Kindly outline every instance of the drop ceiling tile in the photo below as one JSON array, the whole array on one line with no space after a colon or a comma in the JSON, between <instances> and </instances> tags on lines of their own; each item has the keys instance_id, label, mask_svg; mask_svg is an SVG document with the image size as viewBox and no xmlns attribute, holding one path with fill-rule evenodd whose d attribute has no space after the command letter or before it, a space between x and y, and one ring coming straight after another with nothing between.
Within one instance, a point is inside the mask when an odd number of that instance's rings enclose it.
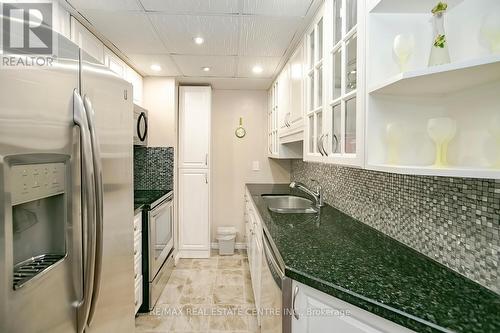
<instances>
[{"instance_id":1,"label":"drop ceiling tile","mask_svg":"<svg viewBox=\"0 0 500 333\"><path fill-rule=\"evenodd\" d=\"M281 59L280 57L238 57L238 68L237 75L238 77L259 78L271 78L273 77ZM252 70L255 65L259 65L263 68L263 72L259 74L255 74Z\"/></svg>"},{"instance_id":2,"label":"drop ceiling tile","mask_svg":"<svg viewBox=\"0 0 500 333\"><path fill-rule=\"evenodd\" d=\"M180 74L175 64L170 56L165 54L128 54L127 56L136 69L142 74L148 76L176 76L180 75ZM157 64L161 66L161 71L154 71L150 68L152 64Z\"/></svg>"},{"instance_id":3,"label":"drop ceiling tile","mask_svg":"<svg viewBox=\"0 0 500 333\"><path fill-rule=\"evenodd\" d=\"M139 12L112 12L96 10L87 10L82 13L94 25L96 29L119 48L122 52L129 53L166 53L167 51L164 45L156 34L145 13Z\"/></svg>"},{"instance_id":4,"label":"drop ceiling tile","mask_svg":"<svg viewBox=\"0 0 500 333\"><path fill-rule=\"evenodd\" d=\"M252 56L270 56L279 57L283 56L293 37L300 23L300 18L269 17L257 16L245 16L241 18L240 45L240 50L239 55Z\"/></svg>"},{"instance_id":5,"label":"drop ceiling tile","mask_svg":"<svg viewBox=\"0 0 500 333\"><path fill-rule=\"evenodd\" d=\"M137 11L142 10L137 0L66 0L75 8L82 13L86 9L91 9L109 11L126 11L133 10Z\"/></svg>"},{"instance_id":6,"label":"drop ceiling tile","mask_svg":"<svg viewBox=\"0 0 500 333\"><path fill-rule=\"evenodd\" d=\"M243 13L253 15L280 16L291 16L304 17L312 2L312 0L243 0Z\"/></svg>"},{"instance_id":7,"label":"drop ceiling tile","mask_svg":"<svg viewBox=\"0 0 500 333\"><path fill-rule=\"evenodd\" d=\"M234 77L236 73L236 57L228 56L209 56L187 55L172 55L173 59L179 67L184 76L192 76L223 77ZM210 67L210 71L205 73L202 69L202 67Z\"/></svg>"},{"instance_id":8,"label":"drop ceiling tile","mask_svg":"<svg viewBox=\"0 0 500 333\"><path fill-rule=\"evenodd\" d=\"M239 12L239 0L140 0L146 11L159 11L172 14L235 14Z\"/></svg>"},{"instance_id":9,"label":"drop ceiling tile","mask_svg":"<svg viewBox=\"0 0 500 333\"><path fill-rule=\"evenodd\" d=\"M238 46L239 30L239 25L238 18L234 16L210 16L170 15L155 13L148 13L149 16L160 36L171 53L199 55L236 55ZM192 39L198 36L203 37L206 41L201 45L196 45Z\"/></svg>"}]
</instances>

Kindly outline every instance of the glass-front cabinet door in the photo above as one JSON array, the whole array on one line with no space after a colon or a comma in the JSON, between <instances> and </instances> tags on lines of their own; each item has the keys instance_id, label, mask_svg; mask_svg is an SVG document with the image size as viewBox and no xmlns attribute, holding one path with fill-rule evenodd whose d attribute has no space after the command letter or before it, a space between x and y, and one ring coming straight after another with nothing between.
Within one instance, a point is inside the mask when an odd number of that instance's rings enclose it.
<instances>
[{"instance_id":1,"label":"glass-front cabinet door","mask_svg":"<svg viewBox=\"0 0 500 333\"><path fill-rule=\"evenodd\" d=\"M327 0L323 8L306 34L307 52L306 92L307 102L305 148L304 159L309 160L363 167L364 161L363 141L364 135L364 66L364 28L363 9L364 0Z\"/></svg>"},{"instance_id":2,"label":"glass-front cabinet door","mask_svg":"<svg viewBox=\"0 0 500 333\"><path fill-rule=\"evenodd\" d=\"M279 87L279 83L277 79L273 84L270 90L269 95L268 125L268 156L273 157L277 156L278 152L279 137L278 136L278 109Z\"/></svg>"},{"instance_id":3,"label":"glass-front cabinet door","mask_svg":"<svg viewBox=\"0 0 500 333\"><path fill-rule=\"evenodd\" d=\"M306 125L305 147L304 159L313 161L319 160L326 155L323 148L324 128L325 103L324 48L324 24L323 11L321 10L307 33L305 40L307 53L306 72Z\"/></svg>"},{"instance_id":4,"label":"glass-front cabinet door","mask_svg":"<svg viewBox=\"0 0 500 333\"><path fill-rule=\"evenodd\" d=\"M325 21L329 32L326 36L324 44L328 48L327 63L329 68L327 114L324 121L326 122L323 147L327 156L326 160L332 163L359 166L363 166L364 156L363 146L364 132L364 43L364 30L363 7L364 1L358 0L328 0L325 5Z\"/></svg>"}]
</instances>

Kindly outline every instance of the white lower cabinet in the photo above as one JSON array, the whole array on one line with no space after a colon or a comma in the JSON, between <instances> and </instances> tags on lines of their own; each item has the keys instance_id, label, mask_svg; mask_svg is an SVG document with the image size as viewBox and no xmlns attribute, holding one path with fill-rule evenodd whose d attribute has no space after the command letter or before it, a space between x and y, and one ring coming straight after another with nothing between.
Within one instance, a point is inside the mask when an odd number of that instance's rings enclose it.
<instances>
[{"instance_id":1,"label":"white lower cabinet","mask_svg":"<svg viewBox=\"0 0 500 333\"><path fill-rule=\"evenodd\" d=\"M252 240L252 262L249 261L249 266L251 271L251 275L252 289L254 293L254 299L256 308L259 309L261 305L261 278L263 254L262 239L257 236L259 234L256 230L253 235ZM260 316L258 313L257 319L260 326Z\"/></svg>"},{"instance_id":2,"label":"white lower cabinet","mask_svg":"<svg viewBox=\"0 0 500 333\"><path fill-rule=\"evenodd\" d=\"M341 300L293 280L293 293L296 295L293 301L296 315L292 316L292 333L412 333L413 331Z\"/></svg>"},{"instance_id":3,"label":"white lower cabinet","mask_svg":"<svg viewBox=\"0 0 500 333\"><path fill-rule=\"evenodd\" d=\"M179 169L179 249L182 258L208 258L210 255L210 209L209 200L210 196L209 179L209 169Z\"/></svg>"},{"instance_id":4,"label":"white lower cabinet","mask_svg":"<svg viewBox=\"0 0 500 333\"><path fill-rule=\"evenodd\" d=\"M135 302L135 313L137 313L139 309L142 304L143 298L143 292L142 259L142 211L134 216L134 226L133 224L134 232L134 270Z\"/></svg>"},{"instance_id":5,"label":"white lower cabinet","mask_svg":"<svg viewBox=\"0 0 500 333\"><path fill-rule=\"evenodd\" d=\"M256 309L260 309L261 299L261 276L263 256L262 233L262 223L258 214L252 203L250 196L247 191L246 196L246 229L246 236L247 252L253 293ZM259 326L260 324L260 314L258 313L257 318Z\"/></svg>"}]
</instances>

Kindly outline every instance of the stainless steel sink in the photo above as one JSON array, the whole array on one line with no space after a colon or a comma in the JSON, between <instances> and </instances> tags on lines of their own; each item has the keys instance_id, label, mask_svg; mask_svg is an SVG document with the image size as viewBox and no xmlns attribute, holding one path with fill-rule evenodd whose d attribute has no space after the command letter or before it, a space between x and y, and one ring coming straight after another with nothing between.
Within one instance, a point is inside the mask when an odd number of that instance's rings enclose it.
<instances>
[{"instance_id":1,"label":"stainless steel sink","mask_svg":"<svg viewBox=\"0 0 500 333\"><path fill-rule=\"evenodd\" d=\"M267 204L269 209L274 212L281 213L317 213L318 210L315 208L312 201L302 197L287 195L262 195L262 197Z\"/></svg>"}]
</instances>

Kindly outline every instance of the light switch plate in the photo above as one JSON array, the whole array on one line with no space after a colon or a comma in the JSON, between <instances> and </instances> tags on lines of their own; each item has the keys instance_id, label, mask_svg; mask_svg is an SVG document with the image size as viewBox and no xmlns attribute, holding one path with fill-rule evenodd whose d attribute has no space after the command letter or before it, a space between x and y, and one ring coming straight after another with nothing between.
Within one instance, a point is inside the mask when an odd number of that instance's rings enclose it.
<instances>
[{"instance_id":1,"label":"light switch plate","mask_svg":"<svg viewBox=\"0 0 500 333\"><path fill-rule=\"evenodd\" d=\"M255 171L260 171L260 165L259 161L253 161L252 164L252 170Z\"/></svg>"}]
</instances>

